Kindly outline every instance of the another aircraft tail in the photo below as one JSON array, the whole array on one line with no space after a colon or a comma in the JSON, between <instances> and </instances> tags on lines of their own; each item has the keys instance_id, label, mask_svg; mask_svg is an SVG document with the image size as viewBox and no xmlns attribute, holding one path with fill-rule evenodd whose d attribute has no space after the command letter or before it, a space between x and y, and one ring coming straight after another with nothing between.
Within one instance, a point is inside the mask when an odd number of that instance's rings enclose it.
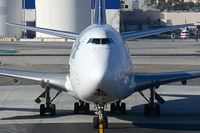
<instances>
[{"instance_id":1,"label":"another aircraft tail","mask_svg":"<svg viewBox=\"0 0 200 133\"><path fill-rule=\"evenodd\" d=\"M93 19L95 20L93 20L94 24L103 25L107 23L106 17L106 13L105 0L94 0L95 4L95 14L93 15L95 15Z\"/></svg>"}]
</instances>

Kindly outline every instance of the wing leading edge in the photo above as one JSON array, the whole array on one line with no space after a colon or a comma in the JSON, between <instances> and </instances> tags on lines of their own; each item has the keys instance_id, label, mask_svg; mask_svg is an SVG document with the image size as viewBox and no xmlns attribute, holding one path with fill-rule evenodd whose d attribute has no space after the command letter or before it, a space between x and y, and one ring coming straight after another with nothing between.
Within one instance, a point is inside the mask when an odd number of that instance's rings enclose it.
<instances>
[{"instance_id":1,"label":"wing leading edge","mask_svg":"<svg viewBox=\"0 0 200 133\"><path fill-rule=\"evenodd\" d=\"M35 31L47 34L61 37L66 38L72 39L75 40L78 36L78 34L77 33L62 31L50 29L36 27L26 26L18 24L10 23L6 23L7 25L15 27L27 29L28 30Z\"/></svg>"},{"instance_id":2,"label":"wing leading edge","mask_svg":"<svg viewBox=\"0 0 200 133\"><path fill-rule=\"evenodd\" d=\"M187 24L183 25L173 26L161 28L155 29L146 30L137 32L136 31L132 32L127 32L121 33L122 38L125 40L137 39L140 38L153 35L166 32L171 31L182 28L191 26L195 26L192 24Z\"/></svg>"},{"instance_id":3,"label":"wing leading edge","mask_svg":"<svg viewBox=\"0 0 200 133\"><path fill-rule=\"evenodd\" d=\"M151 74L133 74L132 82L131 83L130 87L134 86L135 91L141 91L147 89L149 89L151 87L160 87L158 86L162 85L175 82L182 82L183 84L187 82L184 82L190 79L200 78L200 71L178 71L176 72L167 72Z\"/></svg>"},{"instance_id":4,"label":"wing leading edge","mask_svg":"<svg viewBox=\"0 0 200 133\"><path fill-rule=\"evenodd\" d=\"M40 84L42 86L48 86L54 89L61 91L70 91L71 89L71 82L70 84L69 76L64 74L49 73L37 72L26 71L12 70L0 70L0 76L4 76L9 77L16 79L31 81Z\"/></svg>"}]
</instances>

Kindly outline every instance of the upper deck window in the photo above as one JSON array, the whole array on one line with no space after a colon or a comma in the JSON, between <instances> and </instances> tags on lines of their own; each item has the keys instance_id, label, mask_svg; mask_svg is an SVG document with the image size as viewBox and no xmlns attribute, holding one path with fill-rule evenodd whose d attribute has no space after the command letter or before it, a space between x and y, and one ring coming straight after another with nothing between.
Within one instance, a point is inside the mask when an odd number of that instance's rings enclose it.
<instances>
[{"instance_id":1,"label":"upper deck window","mask_svg":"<svg viewBox=\"0 0 200 133\"><path fill-rule=\"evenodd\" d=\"M113 43L113 40L110 38L91 38L88 42L88 43L99 44L100 46L100 44L104 45L105 44L109 44Z\"/></svg>"}]
</instances>

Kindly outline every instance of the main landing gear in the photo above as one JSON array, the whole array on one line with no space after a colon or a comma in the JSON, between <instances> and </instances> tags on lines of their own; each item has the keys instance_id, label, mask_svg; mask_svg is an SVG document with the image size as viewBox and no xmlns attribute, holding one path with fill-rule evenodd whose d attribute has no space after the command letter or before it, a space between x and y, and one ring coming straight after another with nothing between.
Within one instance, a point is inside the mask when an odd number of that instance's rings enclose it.
<instances>
[{"instance_id":1,"label":"main landing gear","mask_svg":"<svg viewBox=\"0 0 200 133\"><path fill-rule=\"evenodd\" d=\"M82 101L81 101L74 103L74 114L78 114L82 112L86 114L89 114L90 112L90 107L89 103L86 103Z\"/></svg>"},{"instance_id":2,"label":"main landing gear","mask_svg":"<svg viewBox=\"0 0 200 133\"><path fill-rule=\"evenodd\" d=\"M145 104L144 109L144 115L147 116L151 115L160 116L160 106L159 104L155 104L155 99L161 104L165 103L165 101L160 95L155 92L155 88L153 87L151 88L150 89L150 97L151 98L147 99L142 92L138 92L147 100L148 104Z\"/></svg>"},{"instance_id":3,"label":"main landing gear","mask_svg":"<svg viewBox=\"0 0 200 133\"><path fill-rule=\"evenodd\" d=\"M40 116L45 116L46 114L50 114L51 116L55 116L56 114L56 105L51 103L54 101L53 100L63 91L58 91L56 95L51 100L50 93L51 88L49 87L45 87L45 91L34 101L39 104L40 103L41 103L41 99L39 98L45 98L46 103L45 104L41 104L40 106Z\"/></svg>"},{"instance_id":4,"label":"main landing gear","mask_svg":"<svg viewBox=\"0 0 200 133\"><path fill-rule=\"evenodd\" d=\"M112 103L110 107L110 112L111 114L115 114L117 111L123 114L127 113L126 112L126 104L122 102L121 104L121 101L117 101L116 103Z\"/></svg>"}]
</instances>

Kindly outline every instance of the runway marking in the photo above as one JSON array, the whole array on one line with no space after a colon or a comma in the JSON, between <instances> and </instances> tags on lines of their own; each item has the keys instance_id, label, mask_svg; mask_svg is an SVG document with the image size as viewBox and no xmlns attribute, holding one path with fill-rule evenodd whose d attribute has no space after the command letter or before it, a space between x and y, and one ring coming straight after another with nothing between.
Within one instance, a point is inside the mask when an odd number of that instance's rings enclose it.
<instances>
[{"instance_id":1,"label":"runway marking","mask_svg":"<svg viewBox=\"0 0 200 133\"><path fill-rule=\"evenodd\" d=\"M161 56L168 57L172 57L170 56L179 57L187 57L185 56L190 57L200 56L200 54L129 54L133 57L137 56L141 57L139 56L144 57L163 57ZM13 56L17 57L19 56L23 57L28 56L35 56L33 57L42 56L69 56L72 54L0 54L0 56L6 56L4 57L8 56L12 56L11 57Z\"/></svg>"}]
</instances>

